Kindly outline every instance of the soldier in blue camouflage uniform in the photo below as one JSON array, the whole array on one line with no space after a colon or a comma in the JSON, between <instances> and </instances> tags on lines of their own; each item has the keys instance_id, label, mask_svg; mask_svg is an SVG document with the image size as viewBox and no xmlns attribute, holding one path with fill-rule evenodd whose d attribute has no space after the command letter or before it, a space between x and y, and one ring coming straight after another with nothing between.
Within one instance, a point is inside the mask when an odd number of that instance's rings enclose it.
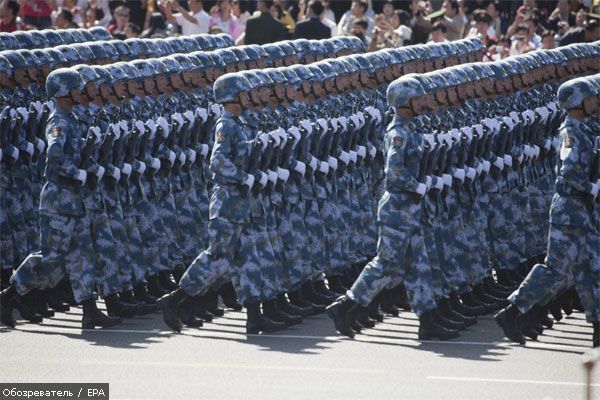
<instances>
[{"instance_id":1,"label":"soldier in blue camouflage uniform","mask_svg":"<svg viewBox=\"0 0 600 400\"><path fill-rule=\"evenodd\" d=\"M597 269L599 257L597 245L598 241L598 227L592 215L593 202L598 195L598 183L590 181L595 138L591 130L585 126L585 117L598 113L598 91L588 78L580 78L565 83L559 88L557 97L559 107L567 112L567 117L561 128L559 160L557 168L556 190L550 210L550 230L548 240L548 248L545 264L539 264L534 267L516 291L509 297L510 305L496 315L495 320L502 328L506 336L512 341L524 344L523 330L534 321L536 306L543 306L568 285L572 276L586 314L586 319L594 325L594 347L599 345L598 300L599 274Z\"/></svg>"},{"instance_id":2,"label":"soldier in blue camouflage uniform","mask_svg":"<svg viewBox=\"0 0 600 400\"><path fill-rule=\"evenodd\" d=\"M11 278L11 286L2 292L2 322L14 328L15 323L12 317L12 302L17 294L24 294L34 288L44 289L55 286L66 273L70 280L75 300L83 306L82 328L86 329L98 326L111 326L121 322L120 318L107 317L97 309L93 296L93 290L95 281L93 267L91 261L93 257L92 242L88 231L82 224L85 212L80 189L86 183L87 171L79 168L82 143L72 112L73 106L83 88L83 82L77 72L69 69L58 69L48 76L46 90L49 97L54 98L56 108L49 118L46 130L48 146L45 176L48 181L43 188L40 203L40 252L29 255Z\"/></svg>"}]
</instances>

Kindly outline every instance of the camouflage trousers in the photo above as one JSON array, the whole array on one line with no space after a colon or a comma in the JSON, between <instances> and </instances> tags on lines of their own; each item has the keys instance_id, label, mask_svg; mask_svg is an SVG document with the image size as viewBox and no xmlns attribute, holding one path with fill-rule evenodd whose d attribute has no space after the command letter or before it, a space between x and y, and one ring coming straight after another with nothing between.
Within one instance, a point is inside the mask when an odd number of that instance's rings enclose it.
<instances>
[{"instance_id":1,"label":"camouflage trousers","mask_svg":"<svg viewBox=\"0 0 600 400\"><path fill-rule=\"evenodd\" d=\"M339 211L332 199L319 199L318 202L319 208L325 229L325 242L329 259L325 273L329 275L342 275L348 264L344 258L341 241L339 237L338 223L341 219Z\"/></svg>"},{"instance_id":2,"label":"camouflage trousers","mask_svg":"<svg viewBox=\"0 0 600 400\"><path fill-rule=\"evenodd\" d=\"M439 241L439 237L436 237L436 231L434 226L436 217L435 210L435 203L430 197L426 197L422 202L423 206L422 217L422 224L423 240L426 250L429 263L432 273L432 289L437 297L447 297L451 290L450 286L446 278L445 271L445 261L443 257L443 242Z\"/></svg>"},{"instance_id":3,"label":"camouflage trousers","mask_svg":"<svg viewBox=\"0 0 600 400\"><path fill-rule=\"evenodd\" d=\"M21 205L19 196L9 189L2 193L4 210L6 211L8 225L11 228L13 237L13 265L18 265L35 246L30 242L29 233L29 228L27 223L22 205Z\"/></svg>"},{"instance_id":4,"label":"camouflage trousers","mask_svg":"<svg viewBox=\"0 0 600 400\"><path fill-rule=\"evenodd\" d=\"M12 270L15 264L15 253L14 248L15 244L13 231L9 223L8 217L5 206L4 196L0 194L0 264L0 268Z\"/></svg>"},{"instance_id":5,"label":"camouflage trousers","mask_svg":"<svg viewBox=\"0 0 600 400\"><path fill-rule=\"evenodd\" d=\"M110 206L107 204L106 209L108 217L108 223L112 232L114 240L114 246L113 244L117 264L120 289L119 291L126 290L130 290L134 287L132 286L133 268L132 261L129 250L129 239L127 232L125 221L120 203L115 203L115 206Z\"/></svg>"},{"instance_id":6,"label":"camouflage trousers","mask_svg":"<svg viewBox=\"0 0 600 400\"><path fill-rule=\"evenodd\" d=\"M489 248L485 233L486 229L486 217L476 201L470 204L463 204L461 210L463 225L463 230L467 239L468 249L468 254L470 254L470 263L467 274L470 285L475 285L481 282L485 277L490 276Z\"/></svg>"},{"instance_id":7,"label":"camouflage trousers","mask_svg":"<svg viewBox=\"0 0 600 400\"><path fill-rule=\"evenodd\" d=\"M548 235L548 224L549 204L545 195L541 189L539 179L527 185L530 208L526 225L528 230L527 241L527 247L531 249L530 255L544 254L546 248L546 239Z\"/></svg>"},{"instance_id":8,"label":"camouflage trousers","mask_svg":"<svg viewBox=\"0 0 600 400\"><path fill-rule=\"evenodd\" d=\"M163 223L168 243L168 252L170 264L169 263L170 270L182 265L183 265L183 245L182 232L178 221L174 195L169 191L157 199L157 207Z\"/></svg>"},{"instance_id":9,"label":"camouflage trousers","mask_svg":"<svg viewBox=\"0 0 600 400\"><path fill-rule=\"evenodd\" d=\"M84 219L87 223L91 236L94 253L92 260L94 265L96 284L101 297L105 297L121 290L120 284L117 258L117 254L115 250L115 241L108 222L108 218L106 214L103 210L92 210L88 209Z\"/></svg>"},{"instance_id":10,"label":"camouflage trousers","mask_svg":"<svg viewBox=\"0 0 600 400\"><path fill-rule=\"evenodd\" d=\"M239 268L240 262L239 254L241 233L243 228L243 224L235 223L229 221L221 218L210 219L208 224L209 240L209 245L207 249L200 253L187 269L180 280L180 286L188 295L192 296L205 294L211 287L223 277L229 275L232 268ZM236 291L240 291L236 286Z\"/></svg>"},{"instance_id":11,"label":"camouflage trousers","mask_svg":"<svg viewBox=\"0 0 600 400\"><path fill-rule=\"evenodd\" d=\"M133 204L132 213L133 213L143 247L143 251L147 261L146 268L148 276L153 276L163 270L168 270L169 261L168 258L168 246L161 217L154 204L150 202L144 197Z\"/></svg>"},{"instance_id":12,"label":"camouflage trousers","mask_svg":"<svg viewBox=\"0 0 600 400\"><path fill-rule=\"evenodd\" d=\"M42 290L54 287L67 275L70 280L75 300L79 303L93 298L93 291L95 284L95 277L93 263L93 247L86 217L77 217L61 215L40 211L40 251L29 254L12 276L10 281L19 294L24 294L33 289L38 289Z\"/></svg>"},{"instance_id":13,"label":"camouflage trousers","mask_svg":"<svg viewBox=\"0 0 600 400\"><path fill-rule=\"evenodd\" d=\"M429 265L420 226L405 227L397 229L382 225L379 228L377 256L367 264L351 288L347 292L348 297L364 306L368 305L379 292L383 289L394 279L400 276L407 290L411 306L418 317L428 311L436 308L435 296L432 287L432 273Z\"/></svg>"},{"instance_id":14,"label":"camouflage trousers","mask_svg":"<svg viewBox=\"0 0 600 400\"><path fill-rule=\"evenodd\" d=\"M517 306L522 313L526 313L535 305L544 305L557 295L569 287L572 280L574 280L575 286L585 311L587 322L598 321L600 310L600 257L598 245L599 241L598 231L589 228L551 224L549 234L546 260L544 264L536 264L516 291L509 296L509 301Z\"/></svg>"},{"instance_id":15,"label":"camouflage trousers","mask_svg":"<svg viewBox=\"0 0 600 400\"><path fill-rule=\"evenodd\" d=\"M277 232L282 241L284 261L283 267L284 283L283 290L291 292L297 290L308 277L307 268L307 260L303 259L303 251L306 241L306 233L301 214L292 210L290 205L286 203L282 203L275 208L275 214L277 225Z\"/></svg>"},{"instance_id":16,"label":"camouflage trousers","mask_svg":"<svg viewBox=\"0 0 600 400\"><path fill-rule=\"evenodd\" d=\"M364 262L371 258L376 251L377 241L376 215L373 214L372 201L368 184L369 180L368 171L365 167L359 174L357 178L354 180L356 189L355 192L358 205L359 215L356 222L359 226L361 242L360 252L360 262Z\"/></svg>"},{"instance_id":17,"label":"camouflage trousers","mask_svg":"<svg viewBox=\"0 0 600 400\"><path fill-rule=\"evenodd\" d=\"M311 259L311 263L314 269L314 275L316 276L329 271L329 255L325 241L325 228L323 220L316 200L304 200L304 222L306 227L308 238L308 244L310 249Z\"/></svg>"},{"instance_id":18,"label":"camouflage trousers","mask_svg":"<svg viewBox=\"0 0 600 400\"><path fill-rule=\"evenodd\" d=\"M200 235L197 228L194 211L188 197L190 190L185 187L174 187L173 193L175 204L178 225L182 234L181 237L181 249L183 258L186 265L190 263L199 252L202 247L199 247L199 241Z\"/></svg>"},{"instance_id":19,"label":"camouflage trousers","mask_svg":"<svg viewBox=\"0 0 600 400\"><path fill-rule=\"evenodd\" d=\"M515 246L511 245L511 238L516 237L515 229L510 214L513 210L508 199L508 195L498 192L490 195L490 203L488 217L489 244L492 266L498 269L507 269L511 270L517 268L521 260L520 253Z\"/></svg>"},{"instance_id":20,"label":"camouflage trousers","mask_svg":"<svg viewBox=\"0 0 600 400\"><path fill-rule=\"evenodd\" d=\"M134 287L140 284L146 284L146 279L147 265L149 262L144 251L144 247L135 217L129 208L131 207L125 207L123 214L125 231L128 239L127 247L132 264L132 271L131 282Z\"/></svg>"},{"instance_id":21,"label":"camouflage trousers","mask_svg":"<svg viewBox=\"0 0 600 400\"><path fill-rule=\"evenodd\" d=\"M264 263L268 261L264 256L266 252L259 250L258 245L259 234L248 224L244 224L239 243L239 264L229 269L229 275L239 300L241 304L246 304L269 300L277 296L273 291L275 286L271 284L275 279L273 266ZM262 246L266 243L259 242Z\"/></svg>"}]
</instances>

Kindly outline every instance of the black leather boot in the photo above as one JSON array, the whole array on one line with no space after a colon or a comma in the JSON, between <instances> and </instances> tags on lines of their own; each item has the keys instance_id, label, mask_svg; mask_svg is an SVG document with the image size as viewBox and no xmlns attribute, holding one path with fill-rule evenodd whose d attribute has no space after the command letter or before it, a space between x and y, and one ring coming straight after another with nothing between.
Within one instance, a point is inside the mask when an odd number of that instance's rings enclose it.
<instances>
[{"instance_id":1,"label":"black leather boot","mask_svg":"<svg viewBox=\"0 0 600 400\"><path fill-rule=\"evenodd\" d=\"M557 322L561 321L563 317L562 313L561 304L560 298L556 298L554 299L548 303L548 309L554 320Z\"/></svg>"},{"instance_id":2,"label":"black leather boot","mask_svg":"<svg viewBox=\"0 0 600 400\"><path fill-rule=\"evenodd\" d=\"M224 314L224 309L220 308L218 304L218 296L216 291L210 290L205 295L207 303L207 310L215 317L222 317Z\"/></svg>"},{"instance_id":3,"label":"black leather boot","mask_svg":"<svg viewBox=\"0 0 600 400\"><path fill-rule=\"evenodd\" d=\"M140 301L136 299L132 290L127 290L120 293L119 297L122 302L132 305L136 306L138 310L138 315L145 315L156 312L160 309L159 308L158 303L150 304Z\"/></svg>"},{"instance_id":4,"label":"black leather boot","mask_svg":"<svg viewBox=\"0 0 600 400\"><path fill-rule=\"evenodd\" d=\"M332 291L325 285L325 281L324 280L320 280L318 281L313 281L312 284L313 290L318 294L328 299L329 300L329 304L335 300L338 296L337 294Z\"/></svg>"},{"instance_id":5,"label":"black leather boot","mask_svg":"<svg viewBox=\"0 0 600 400\"><path fill-rule=\"evenodd\" d=\"M175 290L179 287L178 286L173 279L171 275L170 271L165 270L159 272L158 276L161 286L166 289L171 291Z\"/></svg>"},{"instance_id":6,"label":"black leather boot","mask_svg":"<svg viewBox=\"0 0 600 400\"><path fill-rule=\"evenodd\" d=\"M277 301L278 300L274 299L263 303L262 309L263 311L263 315L275 322L283 322L286 326L291 326L299 324L302 322L302 318L298 316L294 316L286 313L281 310L277 307Z\"/></svg>"},{"instance_id":7,"label":"black leather boot","mask_svg":"<svg viewBox=\"0 0 600 400\"><path fill-rule=\"evenodd\" d=\"M310 308L312 311L312 315L315 315L321 313L325 310L325 306L315 304L306 299L303 295L301 291L302 290L298 290L293 292L288 293L289 300L292 304L304 308Z\"/></svg>"},{"instance_id":8,"label":"black leather boot","mask_svg":"<svg viewBox=\"0 0 600 400\"><path fill-rule=\"evenodd\" d=\"M465 316L470 317L475 317L483 315L485 311L483 307L475 307L467 305L461 302L458 295L454 294L450 294L449 303L452 309L457 312Z\"/></svg>"},{"instance_id":9,"label":"black leather boot","mask_svg":"<svg viewBox=\"0 0 600 400\"><path fill-rule=\"evenodd\" d=\"M141 284L138 284L134 289L134 295L136 300L143 302L147 304L158 304L157 302L157 298L151 295L150 294L147 289L144 283Z\"/></svg>"},{"instance_id":10,"label":"black leather boot","mask_svg":"<svg viewBox=\"0 0 600 400\"><path fill-rule=\"evenodd\" d=\"M205 296L201 295L198 295L193 297L194 312L196 316L200 318L205 322L211 322L214 316L207 309L207 301Z\"/></svg>"},{"instance_id":11,"label":"black leather boot","mask_svg":"<svg viewBox=\"0 0 600 400\"><path fill-rule=\"evenodd\" d=\"M594 322L593 325L593 347L595 348L600 347L600 322Z\"/></svg>"},{"instance_id":12,"label":"black leather boot","mask_svg":"<svg viewBox=\"0 0 600 400\"><path fill-rule=\"evenodd\" d=\"M236 311L241 311L243 307L239 302L234 288L232 282L228 282L223 284L219 290L218 293L221 297L224 305L227 307Z\"/></svg>"},{"instance_id":13,"label":"black leather boot","mask_svg":"<svg viewBox=\"0 0 600 400\"><path fill-rule=\"evenodd\" d=\"M70 310L70 306L62 301L62 296L58 287L54 287L56 288L47 289L45 292L47 302L49 306L57 312L66 312Z\"/></svg>"},{"instance_id":14,"label":"black leather boot","mask_svg":"<svg viewBox=\"0 0 600 400\"><path fill-rule=\"evenodd\" d=\"M189 296L179 304L178 315L181 322L186 326L192 328L198 328L203 326L203 320L196 317L194 307L194 298Z\"/></svg>"},{"instance_id":15,"label":"black leather boot","mask_svg":"<svg viewBox=\"0 0 600 400\"><path fill-rule=\"evenodd\" d=\"M369 317L374 320L378 322L383 322L384 318L384 315L380 313L379 309L379 305L381 300L381 293L380 293L375 296L371 302L368 307L369 311Z\"/></svg>"},{"instance_id":16,"label":"black leather boot","mask_svg":"<svg viewBox=\"0 0 600 400\"><path fill-rule=\"evenodd\" d=\"M163 315L163 319L167 326L176 332L180 332L182 328L182 324L179 317L179 305L185 300L190 297L185 293L183 289L180 288L162 297L158 301Z\"/></svg>"},{"instance_id":17,"label":"black leather boot","mask_svg":"<svg viewBox=\"0 0 600 400\"><path fill-rule=\"evenodd\" d=\"M476 318L466 316L456 311L452 308L448 299L441 299L438 303L438 310L441 315L453 321L456 321L462 323L467 327L471 326L476 324L477 322Z\"/></svg>"},{"instance_id":18,"label":"black leather boot","mask_svg":"<svg viewBox=\"0 0 600 400\"><path fill-rule=\"evenodd\" d=\"M356 321L363 327L367 328L371 328L375 327L376 324L374 320L370 319L369 314L369 308L364 306L360 306L357 308L356 315Z\"/></svg>"},{"instance_id":19,"label":"black leather boot","mask_svg":"<svg viewBox=\"0 0 600 400\"><path fill-rule=\"evenodd\" d=\"M353 338L355 334L350 325L349 314L352 310L357 308L358 304L346 296L341 296L326 309L328 317L333 320L336 330L340 333L351 338Z\"/></svg>"},{"instance_id":20,"label":"black leather boot","mask_svg":"<svg viewBox=\"0 0 600 400\"><path fill-rule=\"evenodd\" d=\"M48 307L48 303L45 291L35 289L31 291L34 292L35 303L35 307L34 309L35 313L39 314L43 318L52 318L55 314L54 310L53 310Z\"/></svg>"},{"instance_id":21,"label":"black leather boot","mask_svg":"<svg viewBox=\"0 0 600 400\"><path fill-rule=\"evenodd\" d=\"M346 270L341 277L342 284L346 287L349 288L354 284L355 279L352 275L351 271L350 270Z\"/></svg>"},{"instance_id":22,"label":"black leather boot","mask_svg":"<svg viewBox=\"0 0 600 400\"><path fill-rule=\"evenodd\" d=\"M451 330L462 330L466 328L466 324L458 321L453 320L442 315L439 308L432 311L431 315L434 322L441 326Z\"/></svg>"},{"instance_id":23,"label":"black leather boot","mask_svg":"<svg viewBox=\"0 0 600 400\"><path fill-rule=\"evenodd\" d=\"M120 300L116 293L112 293L104 298L106 308L108 315L112 317L129 318L133 317L139 313L138 305L134 305L123 302Z\"/></svg>"},{"instance_id":24,"label":"black leather boot","mask_svg":"<svg viewBox=\"0 0 600 400\"><path fill-rule=\"evenodd\" d=\"M347 287L344 287L339 276L327 276L327 280L329 289L340 296L345 294L348 289Z\"/></svg>"},{"instance_id":25,"label":"black leather boot","mask_svg":"<svg viewBox=\"0 0 600 400\"><path fill-rule=\"evenodd\" d=\"M261 314L260 303L246 303L247 314L246 331L249 334L257 334L261 332L267 333L277 331L285 328L285 324L282 322L275 322Z\"/></svg>"},{"instance_id":26,"label":"black leather boot","mask_svg":"<svg viewBox=\"0 0 600 400\"><path fill-rule=\"evenodd\" d=\"M523 345L526 342L521 331L522 315L516 306L511 304L499 312L494 317L494 319L498 325L502 328L506 337L512 341Z\"/></svg>"},{"instance_id":27,"label":"black leather boot","mask_svg":"<svg viewBox=\"0 0 600 400\"><path fill-rule=\"evenodd\" d=\"M319 305L324 306L331 304L331 300L326 297L320 295L315 292L312 287L311 282L305 282L301 287L301 292L304 298L315 304Z\"/></svg>"},{"instance_id":28,"label":"black leather boot","mask_svg":"<svg viewBox=\"0 0 600 400\"><path fill-rule=\"evenodd\" d=\"M170 292L164 288L163 287L160 283L158 275L153 275L148 277L148 285L147 287L149 294L158 299L159 298Z\"/></svg>"},{"instance_id":29,"label":"black leather boot","mask_svg":"<svg viewBox=\"0 0 600 400\"><path fill-rule=\"evenodd\" d=\"M384 289L381 294L381 300L380 307L383 312L387 314L391 315L395 317L399 316L399 310L394 303L396 291L392 289Z\"/></svg>"},{"instance_id":30,"label":"black leather boot","mask_svg":"<svg viewBox=\"0 0 600 400\"><path fill-rule=\"evenodd\" d=\"M433 314L435 310L430 310L424 314L419 317L419 321L418 340L432 340L436 339L441 340L446 340L453 339L459 337L459 332L455 330L449 329L446 328L437 324L434 319Z\"/></svg>"},{"instance_id":31,"label":"black leather boot","mask_svg":"<svg viewBox=\"0 0 600 400\"><path fill-rule=\"evenodd\" d=\"M7 268L5 269L1 269L0 272L0 290L4 290L6 288L10 285L10 279L13 273L13 269L11 268Z\"/></svg>"},{"instance_id":32,"label":"black leather boot","mask_svg":"<svg viewBox=\"0 0 600 400\"><path fill-rule=\"evenodd\" d=\"M400 310L407 311L411 311L411 307L409 302L407 293L405 288L403 284L401 284L392 289L392 290L396 292L395 304Z\"/></svg>"},{"instance_id":33,"label":"black leather boot","mask_svg":"<svg viewBox=\"0 0 600 400\"><path fill-rule=\"evenodd\" d=\"M116 317L107 316L98 309L94 300L90 299L82 302L83 310L82 325L82 329L93 329L96 327L109 327L117 325L122 322L122 318Z\"/></svg>"},{"instance_id":34,"label":"black leather boot","mask_svg":"<svg viewBox=\"0 0 600 400\"><path fill-rule=\"evenodd\" d=\"M518 285L518 283L514 281L511 277L510 271L506 269L497 269L496 272L498 283L506 287L511 288L516 288Z\"/></svg>"},{"instance_id":35,"label":"black leather boot","mask_svg":"<svg viewBox=\"0 0 600 400\"><path fill-rule=\"evenodd\" d=\"M33 293L30 292L26 294L21 296L17 295L14 301L14 306L18 309L20 314L23 319L27 320L32 323L40 324L43 320L42 316L36 313L36 300Z\"/></svg>"},{"instance_id":36,"label":"black leather boot","mask_svg":"<svg viewBox=\"0 0 600 400\"><path fill-rule=\"evenodd\" d=\"M11 328L15 328L16 322L13 317L13 311L14 301L17 295L16 288L11 285L6 288L0 292L0 322L6 326Z\"/></svg>"},{"instance_id":37,"label":"black leather boot","mask_svg":"<svg viewBox=\"0 0 600 400\"><path fill-rule=\"evenodd\" d=\"M471 307L476 307L482 309L482 314L479 315L484 315L492 312L496 310L496 305L485 303L476 298L472 292L467 292L460 295L460 297L463 303Z\"/></svg>"},{"instance_id":38,"label":"black leather boot","mask_svg":"<svg viewBox=\"0 0 600 400\"><path fill-rule=\"evenodd\" d=\"M562 309L567 316L570 316L573 312L573 289L568 289L561 297L561 305Z\"/></svg>"},{"instance_id":39,"label":"black leather boot","mask_svg":"<svg viewBox=\"0 0 600 400\"><path fill-rule=\"evenodd\" d=\"M296 305L290 303L284 294L280 294L277 299L278 308L288 314L303 317L307 317L314 314L313 308L308 307L300 307Z\"/></svg>"}]
</instances>

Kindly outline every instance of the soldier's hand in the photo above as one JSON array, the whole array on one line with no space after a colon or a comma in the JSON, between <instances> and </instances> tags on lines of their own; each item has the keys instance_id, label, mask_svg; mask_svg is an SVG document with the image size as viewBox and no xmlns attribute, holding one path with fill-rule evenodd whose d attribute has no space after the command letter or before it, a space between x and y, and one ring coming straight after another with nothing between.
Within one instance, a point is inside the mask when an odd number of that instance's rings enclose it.
<instances>
[{"instance_id":1,"label":"soldier's hand","mask_svg":"<svg viewBox=\"0 0 600 400\"><path fill-rule=\"evenodd\" d=\"M77 181L81 182L81 185L84 185L87 179L87 172L84 170L78 170L77 176L75 178Z\"/></svg>"}]
</instances>

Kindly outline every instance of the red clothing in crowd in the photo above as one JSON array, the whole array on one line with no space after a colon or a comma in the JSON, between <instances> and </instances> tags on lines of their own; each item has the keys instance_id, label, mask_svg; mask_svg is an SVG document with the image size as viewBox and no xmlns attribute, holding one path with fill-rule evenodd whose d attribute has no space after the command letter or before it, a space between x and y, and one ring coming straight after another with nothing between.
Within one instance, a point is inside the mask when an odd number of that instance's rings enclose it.
<instances>
[{"instance_id":1,"label":"red clothing in crowd","mask_svg":"<svg viewBox=\"0 0 600 400\"><path fill-rule=\"evenodd\" d=\"M46 0L27 0L22 6L22 11L24 16L33 17L50 17L52 10L50 6Z\"/></svg>"}]
</instances>

